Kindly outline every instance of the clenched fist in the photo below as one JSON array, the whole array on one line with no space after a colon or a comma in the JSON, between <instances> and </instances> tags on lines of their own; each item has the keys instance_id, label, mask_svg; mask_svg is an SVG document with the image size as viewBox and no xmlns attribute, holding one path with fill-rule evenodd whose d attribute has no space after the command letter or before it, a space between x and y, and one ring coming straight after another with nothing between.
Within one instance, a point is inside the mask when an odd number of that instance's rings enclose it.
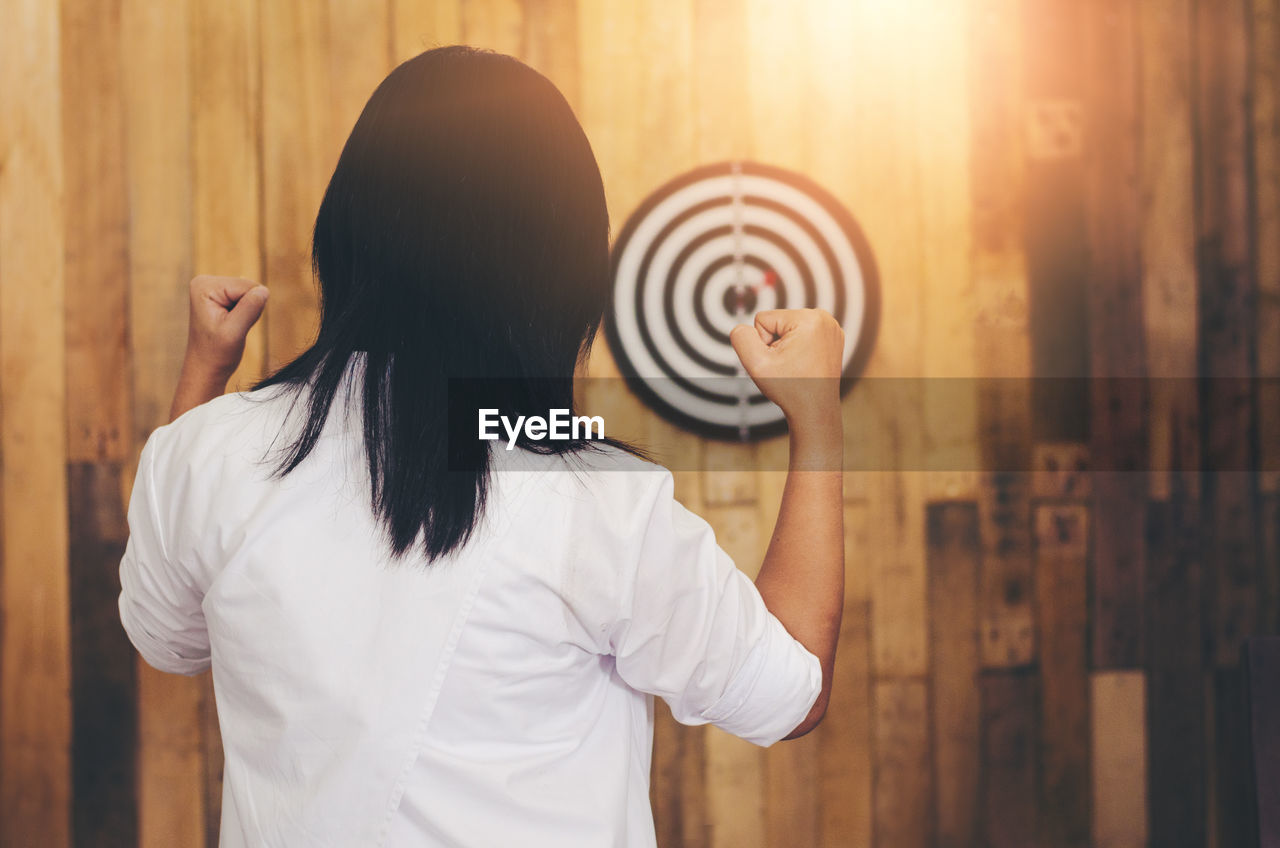
<instances>
[{"instance_id":1,"label":"clenched fist","mask_svg":"<svg viewBox=\"0 0 1280 848\"><path fill-rule=\"evenodd\" d=\"M261 315L268 297L268 289L245 278L202 275L194 278L190 284L189 330L186 361L189 366L228 379L237 368L243 355L247 333Z\"/></svg>"},{"instance_id":2,"label":"clenched fist","mask_svg":"<svg viewBox=\"0 0 1280 848\"><path fill-rule=\"evenodd\" d=\"M743 324L734 328L730 335L730 340L746 371L767 398L779 406L793 426L799 421L839 414L840 396L839 386L842 368L844 333L835 318L827 311L816 309L764 310L755 316L754 326Z\"/></svg>"}]
</instances>

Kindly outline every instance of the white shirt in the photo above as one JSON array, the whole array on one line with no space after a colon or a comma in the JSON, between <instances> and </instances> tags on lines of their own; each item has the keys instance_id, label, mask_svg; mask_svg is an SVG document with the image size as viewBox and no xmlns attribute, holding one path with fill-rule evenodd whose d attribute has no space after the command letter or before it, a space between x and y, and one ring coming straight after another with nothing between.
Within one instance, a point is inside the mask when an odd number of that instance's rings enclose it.
<instances>
[{"instance_id":1,"label":"white shirt","mask_svg":"<svg viewBox=\"0 0 1280 848\"><path fill-rule=\"evenodd\" d=\"M670 472L612 449L574 461L495 446L490 504L476 537L443 561L391 563L368 501L358 404L345 405L341 390L320 441L306 461L282 481L268 480L269 466L254 463L270 446L286 446L301 416L301 405L282 434L289 399L276 388L224 395L153 431L143 448L128 510L130 535L120 567L122 625L145 660L162 671L192 675L212 667L225 758L221 846L655 846L648 794L655 694L665 699L683 724L711 723L761 746L771 745L805 718L821 689L820 663L767 611L755 587L716 543L710 526L674 500Z\"/></svg>"}]
</instances>

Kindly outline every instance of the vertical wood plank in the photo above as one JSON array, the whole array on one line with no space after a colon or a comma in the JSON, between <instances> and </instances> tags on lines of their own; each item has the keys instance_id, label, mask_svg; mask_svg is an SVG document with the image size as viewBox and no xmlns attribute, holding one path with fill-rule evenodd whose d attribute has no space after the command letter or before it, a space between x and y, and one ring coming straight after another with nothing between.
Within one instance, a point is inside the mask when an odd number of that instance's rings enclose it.
<instances>
[{"instance_id":1,"label":"vertical wood plank","mask_svg":"<svg viewBox=\"0 0 1280 848\"><path fill-rule=\"evenodd\" d=\"M1081 379L1089 374L1089 315L1087 307L1087 253L1079 248L1087 242L1082 89L1079 58L1082 47L1083 6L1070 0L1030 0L1019 8L1022 50L1023 94L1015 120L1020 126L1018 150L1025 151L1025 222L1023 226L1027 281L1028 319L1031 340L1030 365L1026 373L1035 377L1031 392L1033 438L1039 442L1082 442L1088 437L1088 383ZM1017 232L1016 220L1006 218L995 232ZM1000 77L1000 65L993 65L987 73ZM991 347L997 356L1003 346L994 340Z\"/></svg>"},{"instance_id":2,"label":"vertical wood plank","mask_svg":"<svg viewBox=\"0 0 1280 848\"><path fill-rule=\"evenodd\" d=\"M1205 573L1212 576L1213 615L1210 624L1216 662L1224 667L1237 664L1242 638L1256 631L1259 619L1256 494L1256 397L1253 392L1257 297L1250 205L1249 97L1247 7L1242 0L1196 6L1197 142L1200 155L1197 229L1202 378L1201 407L1203 459L1207 474L1202 504L1205 527Z\"/></svg>"},{"instance_id":3,"label":"vertical wood plank","mask_svg":"<svg viewBox=\"0 0 1280 848\"><path fill-rule=\"evenodd\" d=\"M1030 483L1032 473L1024 471L984 471L981 475L979 510L982 551L981 609L982 613L982 661L985 668L1009 668L1028 665L1036 652L1032 578ZM1025 441L1018 451L1029 459L1030 445Z\"/></svg>"},{"instance_id":4,"label":"vertical wood plank","mask_svg":"<svg viewBox=\"0 0 1280 848\"><path fill-rule=\"evenodd\" d=\"M144 0L123 0L121 15L125 116L128 213L129 350L133 381L133 417L132 451L138 451L154 428L166 422L180 370L187 332L188 283L192 276L192 181L191 94L187 0L157 4ZM131 465L137 457L131 452L127 458Z\"/></svg>"},{"instance_id":5,"label":"vertical wood plank","mask_svg":"<svg viewBox=\"0 0 1280 848\"><path fill-rule=\"evenodd\" d=\"M1041 681L1038 740L1040 804L1039 843L1047 848L1085 848L1089 843L1089 783L1088 579L1089 515L1086 505L1078 504L1040 504L1035 507L1035 546L1037 615L1040 628L1039 664Z\"/></svg>"},{"instance_id":6,"label":"vertical wood plank","mask_svg":"<svg viewBox=\"0 0 1280 848\"><path fill-rule=\"evenodd\" d=\"M872 737L869 617L868 603L864 600L847 602L843 613L830 701L824 720L812 734L817 738L820 780L815 790L819 796L819 846L843 845L866 846L872 842Z\"/></svg>"},{"instance_id":7,"label":"vertical wood plank","mask_svg":"<svg viewBox=\"0 0 1280 848\"><path fill-rule=\"evenodd\" d=\"M1143 319L1150 394L1150 486L1152 498L1167 499L1173 486L1170 474L1179 473L1181 487L1198 493L1198 441L1195 435L1198 327L1195 252L1195 182L1192 116L1191 12L1188 0L1171 0L1159 3L1142 3L1138 6L1141 118L1141 191L1146 200L1142 208L1141 233Z\"/></svg>"},{"instance_id":8,"label":"vertical wood plank","mask_svg":"<svg viewBox=\"0 0 1280 848\"><path fill-rule=\"evenodd\" d=\"M69 382L67 400L68 460L84 462L123 460L128 447L130 431L126 327L128 263L128 211L126 206L121 59L120 2L61 1L62 106L65 191L77 201L66 205L66 353Z\"/></svg>"},{"instance_id":9,"label":"vertical wood plank","mask_svg":"<svg viewBox=\"0 0 1280 848\"><path fill-rule=\"evenodd\" d=\"M1260 489L1271 494L1280 493L1280 57L1280 2L1276 0L1252 0L1248 30L1251 36L1253 175L1256 269L1259 294L1257 324L1258 342L1258 376L1266 378L1259 387L1259 436L1261 477Z\"/></svg>"},{"instance_id":10,"label":"vertical wood plank","mask_svg":"<svg viewBox=\"0 0 1280 848\"><path fill-rule=\"evenodd\" d=\"M1204 710L1204 640L1202 606L1202 580L1198 549L1196 503L1175 487L1168 501L1153 501L1147 509L1146 528L1149 549L1145 617L1147 636L1147 708L1150 827L1151 844L1179 848L1205 845L1207 836L1206 806L1207 732Z\"/></svg>"},{"instance_id":11,"label":"vertical wood plank","mask_svg":"<svg viewBox=\"0 0 1280 848\"><path fill-rule=\"evenodd\" d=\"M262 109L261 113L263 218L262 249L265 256L265 283L270 287L272 308L267 328L267 371L272 371L295 358L314 340L319 320L318 289L310 268L310 243L316 215L331 169L327 160L329 117L328 67L329 26L326 6L305 0L262 3L260 14L261 50L271 60L261 62Z\"/></svg>"},{"instance_id":12,"label":"vertical wood plank","mask_svg":"<svg viewBox=\"0 0 1280 848\"><path fill-rule=\"evenodd\" d=\"M980 773L981 715L978 681L980 666L979 623L979 592L981 549L977 505L969 502L932 503L927 510L927 526L931 637L931 682L933 737L933 769L936 793L937 845L941 848L962 848L977 843L979 784L972 777Z\"/></svg>"},{"instance_id":13,"label":"vertical wood plank","mask_svg":"<svg viewBox=\"0 0 1280 848\"><path fill-rule=\"evenodd\" d=\"M873 683L874 793L874 847L879 848L922 848L933 843L933 790L930 764L927 684L923 680L889 679Z\"/></svg>"},{"instance_id":14,"label":"vertical wood plank","mask_svg":"<svg viewBox=\"0 0 1280 848\"><path fill-rule=\"evenodd\" d=\"M138 809L135 791L137 724L134 649L120 626L117 601L120 591L117 569L129 534L122 500L120 463L73 462L68 465L67 482L69 499L73 732L73 833L76 844L132 846L138 841Z\"/></svg>"},{"instance_id":15,"label":"vertical wood plank","mask_svg":"<svg viewBox=\"0 0 1280 848\"><path fill-rule=\"evenodd\" d=\"M77 844L133 844L137 838L137 811L134 794L136 721L133 649L119 627L116 601L120 587L114 575L128 533L120 498L120 463L131 446L127 328L128 272L128 216L125 171L120 2L93 3L65 0L61 3L62 115L65 190L78 201L67 205L65 224L65 336L67 375L67 466L72 720L72 837Z\"/></svg>"},{"instance_id":16,"label":"vertical wood plank","mask_svg":"<svg viewBox=\"0 0 1280 848\"><path fill-rule=\"evenodd\" d=\"M1088 155L1090 276L1089 289L1091 369L1091 388L1090 455L1095 467L1094 512L1094 668L1135 668L1142 663L1141 614L1144 558L1141 516L1146 500L1147 469L1145 350L1142 334L1132 330L1143 325L1138 140L1139 117L1136 14L1131 0L1117 4L1100 2L1088 5L1086 37L1088 75L1085 122L1091 147Z\"/></svg>"},{"instance_id":17,"label":"vertical wood plank","mask_svg":"<svg viewBox=\"0 0 1280 848\"><path fill-rule=\"evenodd\" d=\"M70 746L71 730L66 475L67 454L64 259L64 193L58 4L31 1L8 3L0 39L0 100L6 107L0 127L0 339L0 525L4 568L0 569L0 597L5 605L0 637L0 844L62 846L70 844Z\"/></svg>"},{"instance_id":18,"label":"vertical wood plank","mask_svg":"<svg viewBox=\"0 0 1280 848\"><path fill-rule=\"evenodd\" d=\"M1092 754L1093 788L1093 847L1098 848L1140 848L1148 844L1147 806L1145 700L1146 685L1143 671L1096 671L1091 677Z\"/></svg>"},{"instance_id":19,"label":"vertical wood plank","mask_svg":"<svg viewBox=\"0 0 1280 848\"><path fill-rule=\"evenodd\" d=\"M328 81L329 92L328 127L324 134L321 158L325 184L358 117L374 90L391 69L391 47L388 36L391 27L390 0L327 0L328 47L324 55L329 68Z\"/></svg>"},{"instance_id":20,"label":"vertical wood plank","mask_svg":"<svg viewBox=\"0 0 1280 848\"><path fill-rule=\"evenodd\" d=\"M976 381L979 453L978 496L982 546L981 648L984 667L1011 667L1029 663L1035 650L1030 578L1029 491L1031 454L1031 365L1028 259L1018 237L1022 218L1025 173L1020 136L1022 15L1019 4L1003 0L979 0L972 13L970 71L972 76L970 189L973 234L972 269L976 316L976 367L984 379Z\"/></svg>"},{"instance_id":21,"label":"vertical wood plank","mask_svg":"<svg viewBox=\"0 0 1280 848\"><path fill-rule=\"evenodd\" d=\"M982 786L982 843L996 848L1022 848L1036 843L1038 822L1036 783L1036 748L1037 676L1030 669L984 670L980 681L982 708L983 741L981 778Z\"/></svg>"},{"instance_id":22,"label":"vertical wood plank","mask_svg":"<svg viewBox=\"0 0 1280 848\"><path fill-rule=\"evenodd\" d=\"M1213 795L1215 802L1214 833L1217 847L1258 845L1251 796L1252 789L1246 696L1241 667L1212 669L1211 696L1213 700Z\"/></svg>"}]
</instances>

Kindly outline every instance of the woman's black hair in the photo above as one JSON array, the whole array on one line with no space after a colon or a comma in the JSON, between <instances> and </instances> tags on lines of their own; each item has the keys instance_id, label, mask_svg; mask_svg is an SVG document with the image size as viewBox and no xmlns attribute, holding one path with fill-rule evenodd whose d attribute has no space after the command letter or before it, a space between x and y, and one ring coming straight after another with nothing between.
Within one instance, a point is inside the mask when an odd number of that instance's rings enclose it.
<instances>
[{"instance_id":1,"label":"woman's black hair","mask_svg":"<svg viewBox=\"0 0 1280 848\"><path fill-rule=\"evenodd\" d=\"M396 67L373 92L345 144L317 214L311 260L321 291L321 321L316 341L298 356L250 389L287 384L297 393L310 386L305 425L272 475L281 479L304 461L317 442L351 357L363 351L363 431L373 508L398 559L419 539L428 562L466 543L483 514L489 489L490 444L477 438L477 409L491 406L506 415L547 415L550 409L574 409L572 375L589 351L610 296L609 223L601 175L587 138L565 98L545 76L508 55L454 44L426 51ZM523 437L518 446L543 453L572 453L601 443L581 439L531 442ZM604 442L643 456L637 449L608 438Z\"/></svg>"}]
</instances>

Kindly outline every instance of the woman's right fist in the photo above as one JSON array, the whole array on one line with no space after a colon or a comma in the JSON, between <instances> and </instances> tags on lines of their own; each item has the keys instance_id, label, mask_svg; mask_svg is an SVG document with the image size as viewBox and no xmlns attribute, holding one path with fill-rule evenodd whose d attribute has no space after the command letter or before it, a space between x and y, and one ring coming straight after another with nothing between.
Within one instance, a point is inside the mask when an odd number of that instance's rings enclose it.
<instances>
[{"instance_id":1,"label":"woman's right fist","mask_svg":"<svg viewBox=\"0 0 1280 848\"><path fill-rule=\"evenodd\" d=\"M737 325L730 334L730 340L747 373L767 398L779 406L793 425L800 418L838 413L840 400L839 386L843 363L844 333L835 318L828 312L818 309L784 309L761 311L755 316L754 325Z\"/></svg>"}]
</instances>

